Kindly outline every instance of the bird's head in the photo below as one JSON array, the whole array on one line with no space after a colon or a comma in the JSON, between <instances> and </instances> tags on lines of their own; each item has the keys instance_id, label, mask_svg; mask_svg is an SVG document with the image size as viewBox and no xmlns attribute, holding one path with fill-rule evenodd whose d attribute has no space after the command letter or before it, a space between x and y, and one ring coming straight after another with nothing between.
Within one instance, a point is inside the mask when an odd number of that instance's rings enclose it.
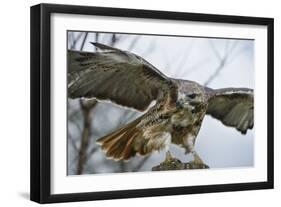
<instances>
[{"instance_id":1,"label":"bird's head","mask_svg":"<svg viewBox=\"0 0 281 207\"><path fill-rule=\"evenodd\" d=\"M191 88L191 90L181 91L178 92L177 100L176 103L176 107L179 108L185 109L190 111L193 112L195 108L203 103L204 103L204 99L203 94L201 90L197 88Z\"/></svg>"}]
</instances>

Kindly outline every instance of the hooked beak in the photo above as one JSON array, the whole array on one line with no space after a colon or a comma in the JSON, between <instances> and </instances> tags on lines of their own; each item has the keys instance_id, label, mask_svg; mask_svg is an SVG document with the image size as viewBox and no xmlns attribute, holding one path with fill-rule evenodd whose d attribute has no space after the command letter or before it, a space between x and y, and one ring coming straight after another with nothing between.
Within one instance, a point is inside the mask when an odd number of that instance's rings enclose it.
<instances>
[{"instance_id":1,"label":"hooked beak","mask_svg":"<svg viewBox=\"0 0 281 207\"><path fill-rule=\"evenodd\" d=\"M200 104L201 104L201 102L196 100L192 100L192 101L188 103L192 106L196 106Z\"/></svg>"},{"instance_id":2,"label":"hooked beak","mask_svg":"<svg viewBox=\"0 0 281 207\"><path fill-rule=\"evenodd\" d=\"M179 109L186 109L190 111L192 111L195 107L189 103L187 102L182 101L184 100L178 100L176 103L176 108Z\"/></svg>"}]
</instances>

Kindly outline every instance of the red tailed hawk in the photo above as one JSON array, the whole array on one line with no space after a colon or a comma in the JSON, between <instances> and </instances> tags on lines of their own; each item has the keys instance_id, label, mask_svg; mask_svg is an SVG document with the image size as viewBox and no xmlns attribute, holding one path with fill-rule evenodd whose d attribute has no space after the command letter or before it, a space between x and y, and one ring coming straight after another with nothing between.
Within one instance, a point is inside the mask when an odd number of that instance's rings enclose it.
<instances>
[{"instance_id":1,"label":"red tailed hawk","mask_svg":"<svg viewBox=\"0 0 281 207\"><path fill-rule=\"evenodd\" d=\"M244 135L248 129L252 129L254 124L253 106L253 90L245 88L227 88L215 90L210 88L205 87L195 82L187 80L173 79L166 76L151 64L141 57L130 52L111 47L98 43L92 43L100 50L96 52L85 52L68 50L68 94L69 98L95 98L99 100L109 100L114 103L125 107L129 107L139 111L145 111L145 113L138 118L124 126L97 140L98 143L105 152L107 157L117 160L127 160L131 157L137 154L144 155L148 154L155 150L168 149L171 142L185 148L187 153L192 153L194 158L194 162L198 164L204 164L194 149L195 140L200 129L204 116L207 114L217 119L227 126L234 127ZM156 102L152 107L152 102Z\"/></svg>"}]
</instances>

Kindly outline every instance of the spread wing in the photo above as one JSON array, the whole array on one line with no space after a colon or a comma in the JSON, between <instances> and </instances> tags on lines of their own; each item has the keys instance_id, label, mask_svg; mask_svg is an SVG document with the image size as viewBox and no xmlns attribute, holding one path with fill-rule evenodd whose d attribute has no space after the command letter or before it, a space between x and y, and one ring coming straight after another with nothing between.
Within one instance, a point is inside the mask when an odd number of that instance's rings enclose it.
<instances>
[{"instance_id":1,"label":"spread wing","mask_svg":"<svg viewBox=\"0 0 281 207\"><path fill-rule=\"evenodd\" d=\"M85 52L70 50L68 50L68 97L73 98L83 97L90 98L94 97L100 100L109 100L117 104L143 111L149 106L152 101L163 97L173 83L170 79L163 74L152 65L142 58L132 53L97 43L92 43L100 50L97 52Z\"/></svg>"},{"instance_id":2,"label":"spread wing","mask_svg":"<svg viewBox=\"0 0 281 207\"><path fill-rule=\"evenodd\" d=\"M207 113L213 117L221 121L224 125L234 127L244 135L248 129L252 129L254 124L254 98L252 89L242 88L228 88L216 90L213 90L209 88L206 88L206 91L209 97L209 101L208 106Z\"/></svg>"}]
</instances>

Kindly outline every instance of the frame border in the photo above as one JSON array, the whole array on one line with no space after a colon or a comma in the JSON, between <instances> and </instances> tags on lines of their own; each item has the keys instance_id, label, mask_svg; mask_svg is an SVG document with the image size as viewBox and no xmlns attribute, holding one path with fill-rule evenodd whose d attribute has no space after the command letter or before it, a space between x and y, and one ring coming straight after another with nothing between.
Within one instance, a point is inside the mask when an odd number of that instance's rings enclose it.
<instances>
[{"instance_id":1,"label":"frame border","mask_svg":"<svg viewBox=\"0 0 281 207\"><path fill-rule=\"evenodd\" d=\"M40 4L31 7L30 32L30 47L31 51L30 55L31 69L30 73L31 81L31 102L30 109L31 113L30 162L30 199L35 202L44 203L82 201L112 199L129 198L153 196L161 196L187 194L206 193L264 189L274 189L274 183L274 100L274 18L268 18L208 14L147 10L126 9L122 8L96 7L67 5L49 4ZM50 124L51 120L50 109L51 105L50 80L50 17L52 13L61 13L91 15L136 18L143 18L188 21L238 24L259 25L263 25L267 26L267 40L268 44L267 49L267 66L268 80L267 89L268 95L267 100L268 106L267 110L268 114L267 121L268 130L267 135L267 182L256 182L232 184L209 185L145 189L129 190L89 192L81 193L51 194L50 187L51 183L50 174L51 165L50 152L51 147L50 138Z\"/></svg>"}]
</instances>

